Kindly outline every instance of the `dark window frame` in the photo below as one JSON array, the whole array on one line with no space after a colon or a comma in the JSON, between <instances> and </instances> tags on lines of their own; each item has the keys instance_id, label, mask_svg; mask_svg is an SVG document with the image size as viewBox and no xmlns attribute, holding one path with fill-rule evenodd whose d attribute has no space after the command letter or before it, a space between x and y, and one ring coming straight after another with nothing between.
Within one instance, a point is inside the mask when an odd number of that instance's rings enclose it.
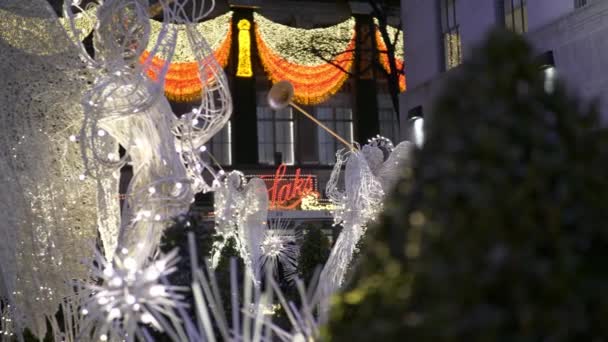
<instances>
[{"instance_id":1,"label":"dark window frame","mask_svg":"<svg viewBox=\"0 0 608 342\"><path fill-rule=\"evenodd\" d=\"M462 43L460 35L456 9L457 0L440 0L439 6L440 12L440 18L441 38L443 49L444 59L444 70L448 70L461 64L462 62ZM451 41L454 39L456 40L455 42Z\"/></svg>"},{"instance_id":2,"label":"dark window frame","mask_svg":"<svg viewBox=\"0 0 608 342\"><path fill-rule=\"evenodd\" d=\"M315 107L315 118L339 134L342 133L336 128L339 124L343 127L348 127L350 131L350 137L342 134L342 137L346 140L352 142L354 138L354 124L352 108L344 107L320 106ZM331 165L335 164L335 158L333 157L338 150L344 147L342 143L328 133L324 131L321 127L317 127L317 146L319 165ZM322 150L321 145L332 146L328 149L333 152L331 158L325 158L322 154ZM319 109L331 109L331 118L320 118ZM322 143L321 141L322 137L326 136L329 135L329 141ZM345 113L337 113L341 110L345 110L347 119L343 117ZM325 159L329 159L327 163Z\"/></svg>"},{"instance_id":3,"label":"dark window frame","mask_svg":"<svg viewBox=\"0 0 608 342\"><path fill-rule=\"evenodd\" d=\"M504 19L505 27L517 33L522 34L528 32L527 4L527 0L503 0L503 7ZM521 26L517 26L518 20Z\"/></svg>"},{"instance_id":4,"label":"dark window frame","mask_svg":"<svg viewBox=\"0 0 608 342\"><path fill-rule=\"evenodd\" d=\"M282 111L288 111L289 115L282 116L279 111L274 110L267 106L258 106L256 110L256 124L258 132L258 162L261 164L276 165L274 155L278 152L282 152L279 148L280 145L290 146L292 153L291 160L286 159L290 156L282 155L282 162L289 165L295 165L295 122L293 110L289 107L282 109ZM291 132L290 136L292 137L291 141L284 142L279 140L280 137L278 133L279 129L279 123L287 123L287 126L290 126ZM263 141L264 138L260 131L260 123L273 123L267 126L272 130L272 142ZM262 158L263 148L264 145L272 145L272 156L269 160ZM265 113L270 113L270 117L261 117L260 112L261 110L268 111Z\"/></svg>"}]
</instances>

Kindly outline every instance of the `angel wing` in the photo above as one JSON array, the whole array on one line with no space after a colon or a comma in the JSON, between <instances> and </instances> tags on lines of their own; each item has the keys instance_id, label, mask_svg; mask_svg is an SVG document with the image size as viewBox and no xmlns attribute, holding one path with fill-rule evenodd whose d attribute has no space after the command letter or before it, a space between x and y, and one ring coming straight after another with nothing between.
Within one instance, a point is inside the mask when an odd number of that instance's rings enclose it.
<instances>
[{"instance_id":1,"label":"angel wing","mask_svg":"<svg viewBox=\"0 0 608 342\"><path fill-rule=\"evenodd\" d=\"M45 0L8 0L0 2L0 109L2 113L0 143L0 184L3 190L0 194L0 236L0 297L7 301L13 311L12 321L17 330L28 328L41 339L45 336L48 322L55 322L55 314L62 300L72 294L71 280L76 279L87 279L91 271L81 261L92 257L94 248L84 248L95 244L97 220L97 185L90 180L80 180L82 161L78 145L67 140L71 134L77 134L83 115L80 99L92 79L60 22ZM42 20L45 31L38 31L42 28L27 22L33 18Z\"/></svg>"},{"instance_id":2,"label":"angel wing","mask_svg":"<svg viewBox=\"0 0 608 342\"><path fill-rule=\"evenodd\" d=\"M239 223L239 236L243 238L242 244L246 249L251 267L250 271L257 282L261 280L260 275L262 270L260 265L262 256L261 246L265 235L267 215L269 202L267 189L264 181L258 178L254 178L250 180L245 189L245 199L241 211Z\"/></svg>"},{"instance_id":3,"label":"angel wing","mask_svg":"<svg viewBox=\"0 0 608 342\"><path fill-rule=\"evenodd\" d=\"M369 165L366 157L360 150L353 153L346 164L345 171L345 185L347 201L347 207L351 213L351 220L357 220L356 224L363 225L366 221L374 216L380 208L384 192L381 186Z\"/></svg>"},{"instance_id":4,"label":"angel wing","mask_svg":"<svg viewBox=\"0 0 608 342\"><path fill-rule=\"evenodd\" d=\"M385 193L389 193L397 182L402 172L403 168L411 163L411 157L414 147L412 143L408 141L403 141L397 145L387 159L378 170L377 177Z\"/></svg>"}]
</instances>

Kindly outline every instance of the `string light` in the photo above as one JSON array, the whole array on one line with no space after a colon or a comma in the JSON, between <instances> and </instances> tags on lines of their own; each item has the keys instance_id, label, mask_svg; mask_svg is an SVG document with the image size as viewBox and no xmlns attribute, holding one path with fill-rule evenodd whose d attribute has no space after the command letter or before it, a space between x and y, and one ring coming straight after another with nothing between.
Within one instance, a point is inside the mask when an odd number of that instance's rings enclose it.
<instances>
[{"instance_id":1,"label":"string light","mask_svg":"<svg viewBox=\"0 0 608 342\"><path fill-rule=\"evenodd\" d=\"M251 61L251 43L250 34L251 23L245 19L241 19L238 23L238 42L239 46L238 63L236 76L241 77L252 77L253 75Z\"/></svg>"},{"instance_id":2,"label":"string light","mask_svg":"<svg viewBox=\"0 0 608 342\"><path fill-rule=\"evenodd\" d=\"M12 11L0 8L0 39L16 49L29 53L44 56L64 52L65 45L61 44L41 44L41 42L52 41L60 26L64 29L70 39L74 39L74 30L72 30L72 21L77 35L77 40L81 41L91 33L97 21L95 14L97 10L98 6L93 5L85 11L74 14L73 20L66 18L58 18L58 26L56 21L50 18L46 18L35 16L21 16ZM19 31L21 35L13 35ZM30 44L33 42L37 42L37 44ZM22 29L26 26L27 30Z\"/></svg>"},{"instance_id":3,"label":"string light","mask_svg":"<svg viewBox=\"0 0 608 342\"><path fill-rule=\"evenodd\" d=\"M294 101L301 104L312 105L320 103L337 93L348 77L347 72L351 70L354 60L355 34L353 17L347 20L331 27L315 29L307 29L295 28L275 23L254 12L256 40L259 54L263 66L273 84L282 80L289 80L294 85ZM325 50L320 52L321 56L308 48L311 44L322 45ZM324 58L331 61L331 63L326 62Z\"/></svg>"},{"instance_id":4,"label":"string light","mask_svg":"<svg viewBox=\"0 0 608 342\"><path fill-rule=\"evenodd\" d=\"M387 33L390 38L397 36L394 45L394 53L396 68L398 71L402 71L404 67L404 51L403 34L400 29L387 25ZM388 49L378 28L376 28L376 39L377 49L380 53L378 54L380 63L385 70L390 74L390 67L387 53ZM403 93L406 89L406 77L404 73L399 73L398 79L399 89ZM376 26L378 23L376 18L376 20Z\"/></svg>"},{"instance_id":5,"label":"string light","mask_svg":"<svg viewBox=\"0 0 608 342\"><path fill-rule=\"evenodd\" d=\"M185 25L173 24L177 30L177 42L173 58L166 75L164 87L165 94L169 100L179 102L191 102L200 99L202 84L199 75L199 67L195 55L190 46ZM196 30L205 36L216 60L223 67L227 66L231 43L231 23L232 11L216 18L195 24ZM162 23L151 20L151 34L147 49L140 58L140 62L144 62L148 56L162 29ZM152 61L152 68L148 72L151 78L155 77L153 70L162 67L165 62L162 56L155 56Z\"/></svg>"}]
</instances>

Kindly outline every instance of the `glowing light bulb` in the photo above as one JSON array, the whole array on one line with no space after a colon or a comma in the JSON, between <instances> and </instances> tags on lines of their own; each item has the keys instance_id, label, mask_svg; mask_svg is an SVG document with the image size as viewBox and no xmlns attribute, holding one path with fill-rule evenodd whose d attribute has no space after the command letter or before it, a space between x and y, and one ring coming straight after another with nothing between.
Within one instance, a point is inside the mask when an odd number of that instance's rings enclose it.
<instances>
[{"instance_id":1,"label":"glowing light bulb","mask_svg":"<svg viewBox=\"0 0 608 342\"><path fill-rule=\"evenodd\" d=\"M135 304L136 300L135 296L131 295L127 295L126 298L126 303L131 305L134 304Z\"/></svg>"},{"instance_id":2,"label":"glowing light bulb","mask_svg":"<svg viewBox=\"0 0 608 342\"><path fill-rule=\"evenodd\" d=\"M204 145L202 145L199 149L200 152L205 152L207 149L208 148Z\"/></svg>"},{"instance_id":3,"label":"glowing light bulb","mask_svg":"<svg viewBox=\"0 0 608 342\"><path fill-rule=\"evenodd\" d=\"M175 186L177 189L181 189L183 188L183 184L181 182L177 182L175 185Z\"/></svg>"},{"instance_id":4,"label":"glowing light bulb","mask_svg":"<svg viewBox=\"0 0 608 342\"><path fill-rule=\"evenodd\" d=\"M76 136L74 135L70 135L69 137L69 141L74 142L78 141L77 140Z\"/></svg>"},{"instance_id":5,"label":"glowing light bulb","mask_svg":"<svg viewBox=\"0 0 608 342\"><path fill-rule=\"evenodd\" d=\"M110 281L110 285L116 287L118 287L122 285L122 279L119 277L115 277Z\"/></svg>"},{"instance_id":6,"label":"glowing light bulb","mask_svg":"<svg viewBox=\"0 0 608 342\"><path fill-rule=\"evenodd\" d=\"M144 313L141 317L141 319L142 323L147 324L148 324L152 323L154 319L153 318L150 313Z\"/></svg>"},{"instance_id":7,"label":"glowing light bulb","mask_svg":"<svg viewBox=\"0 0 608 342\"><path fill-rule=\"evenodd\" d=\"M154 187L150 187L149 186L148 191L150 194L153 194L157 191L156 190Z\"/></svg>"},{"instance_id":8,"label":"glowing light bulb","mask_svg":"<svg viewBox=\"0 0 608 342\"><path fill-rule=\"evenodd\" d=\"M151 285L149 292L151 296L161 296L165 294L165 287L162 285L153 285L152 287Z\"/></svg>"},{"instance_id":9,"label":"glowing light bulb","mask_svg":"<svg viewBox=\"0 0 608 342\"><path fill-rule=\"evenodd\" d=\"M102 129L100 129L99 131L98 129L97 135L101 137L105 136L106 135L106 131Z\"/></svg>"},{"instance_id":10,"label":"glowing light bulb","mask_svg":"<svg viewBox=\"0 0 608 342\"><path fill-rule=\"evenodd\" d=\"M106 341L108 340L108 336L106 334L102 334L100 337L101 342L102 341Z\"/></svg>"},{"instance_id":11,"label":"glowing light bulb","mask_svg":"<svg viewBox=\"0 0 608 342\"><path fill-rule=\"evenodd\" d=\"M85 181L86 176L84 174L80 174L79 176L79 180L83 181L84 179Z\"/></svg>"},{"instance_id":12,"label":"glowing light bulb","mask_svg":"<svg viewBox=\"0 0 608 342\"><path fill-rule=\"evenodd\" d=\"M130 257L124 260L124 264L125 268L126 268L131 271L135 270L137 265L135 259L134 259Z\"/></svg>"}]
</instances>

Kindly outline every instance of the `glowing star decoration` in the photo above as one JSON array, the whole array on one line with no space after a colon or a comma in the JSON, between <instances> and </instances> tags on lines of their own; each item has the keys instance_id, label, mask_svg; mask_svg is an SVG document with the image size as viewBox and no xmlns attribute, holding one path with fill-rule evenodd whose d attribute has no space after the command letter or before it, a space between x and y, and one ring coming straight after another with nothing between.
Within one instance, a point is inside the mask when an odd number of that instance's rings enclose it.
<instances>
[{"instance_id":1,"label":"glowing star decoration","mask_svg":"<svg viewBox=\"0 0 608 342\"><path fill-rule=\"evenodd\" d=\"M387 25L387 33L391 40L395 38L394 48L394 52L396 67L399 73L398 82L400 91L402 92L406 90L406 77L403 72L404 68L404 51L403 34L400 29ZM376 28L376 41L380 63L385 70L390 73L389 60L387 54L387 47L378 28ZM377 19L375 19L376 25L378 24Z\"/></svg>"},{"instance_id":2,"label":"glowing star decoration","mask_svg":"<svg viewBox=\"0 0 608 342\"><path fill-rule=\"evenodd\" d=\"M294 85L294 101L301 104L310 105L321 103L339 91L346 79L354 61L355 35L354 25L356 21L352 18L331 27L312 29L305 29L295 28L275 23L254 12L256 41L261 62L268 75L269 79L274 83L284 80L288 80ZM323 51L316 53L310 49L302 49L303 46L323 46Z\"/></svg>"},{"instance_id":3,"label":"glowing star decoration","mask_svg":"<svg viewBox=\"0 0 608 342\"><path fill-rule=\"evenodd\" d=\"M114 262L109 262L98 253L95 264L95 275L103 282L99 285L85 284L86 291L82 292L83 295L92 294L84 297L84 303L81 310L83 321L81 335L91 337L90 341L107 340L112 341L125 340L130 341L145 340L147 326L151 326L156 330L167 332L170 337L176 336L164 323L167 317L177 318L176 309L186 306L181 301L185 298L180 292L181 288L165 284L163 280L177 270L178 253L176 249L164 256L160 256L154 261L140 268L135 260L130 257L121 256L114 258Z\"/></svg>"},{"instance_id":4,"label":"glowing star decoration","mask_svg":"<svg viewBox=\"0 0 608 342\"><path fill-rule=\"evenodd\" d=\"M196 59L196 53L192 50L188 36L186 24L170 24L177 32L177 38L175 52L166 75L164 86L165 94L169 100L181 102L192 102L200 99L202 87L201 77L199 75L199 64ZM215 59L223 67L227 66L232 39L231 21L232 11L215 18L194 24L189 24L191 28L199 34L203 34L207 41ZM150 19L151 37L145 52L141 56L140 61L145 61L153 47L153 43L160 33L163 23ZM167 56L159 55L152 60L153 67L157 68L165 63ZM207 78L206 82L213 81ZM154 71L149 73L153 75Z\"/></svg>"},{"instance_id":5,"label":"glowing star decoration","mask_svg":"<svg viewBox=\"0 0 608 342\"><path fill-rule=\"evenodd\" d=\"M245 19L241 19L238 23L238 44L239 50L238 59L238 63L236 76L241 77L251 77L253 76L251 60L251 31L250 33L251 23Z\"/></svg>"},{"instance_id":6,"label":"glowing star decoration","mask_svg":"<svg viewBox=\"0 0 608 342\"><path fill-rule=\"evenodd\" d=\"M290 283L294 282L298 275L297 268L297 261L299 253L299 247L296 242L293 223L288 220L275 219L269 221L261 246L262 253L261 260L261 267L271 270L276 280L281 276Z\"/></svg>"},{"instance_id":7,"label":"glowing star decoration","mask_svg":"<svg viewBox=\"0 0 608 342\"><path fill-rule=\"evenodd\" d=\"M337 160L327 185L326 192L336 207L333 212L335 224L341 224L343 228L320 275L319 285L324 299L328 298L340 288L350 264L358 242L364 234L369 222L373 221L382 208L382 202L385 194L389 192L394 185L401 169L408 165L412 148L412 144L407 141L400 143L395 149L389 139L378 137L373 139L360 150L345 152L341 150L336 154ZM338 190L338 184L344 166L344 191ZM327 301L322 307L324 311L329 310Z\"/></svg>"}]
</instances>

